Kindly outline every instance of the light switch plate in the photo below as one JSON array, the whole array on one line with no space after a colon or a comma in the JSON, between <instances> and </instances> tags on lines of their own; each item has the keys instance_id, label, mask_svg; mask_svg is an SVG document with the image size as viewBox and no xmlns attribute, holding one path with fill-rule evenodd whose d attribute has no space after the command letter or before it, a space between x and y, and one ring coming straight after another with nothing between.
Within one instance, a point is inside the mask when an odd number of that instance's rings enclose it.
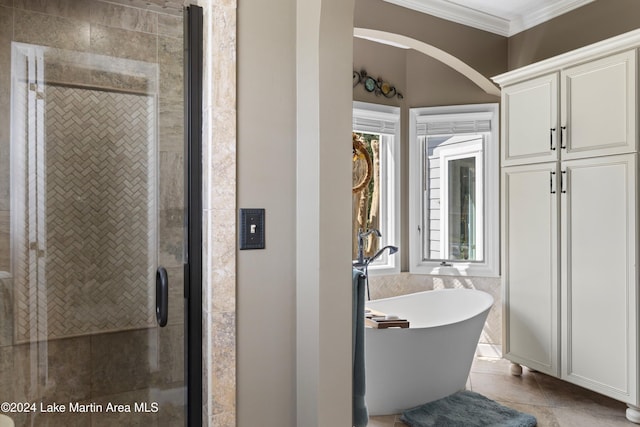
<instances>
[{"instance_id":1,"label":"light switch plate","mask_svg":"<svg viewBox=\"0 0 640 427\"><path fill-rule=\"evenodd\" d=\"M240 240L239 249L243 250L248 249L265 249L265 209L252 209L242 208L240 211Z\"/></svg>"}]
</instances>

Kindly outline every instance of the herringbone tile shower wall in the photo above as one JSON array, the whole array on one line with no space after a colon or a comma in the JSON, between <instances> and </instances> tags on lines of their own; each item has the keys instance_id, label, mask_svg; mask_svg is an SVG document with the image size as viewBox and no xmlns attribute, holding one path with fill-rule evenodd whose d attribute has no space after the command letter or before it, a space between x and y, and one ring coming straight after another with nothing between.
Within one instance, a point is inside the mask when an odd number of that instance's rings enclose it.
<instances>
[{"instance_id":1,"label":"herringbone tile shower wall","mask_svg":"<svg viewBox=\"0 0 640 427\"><path fill-rule=\"evenodd\" d=\"M37 336L50 339L153 326L153 285L156 254L156 232L155 119L155 99L151 96L51 85L45 89L45 148L38 158L38 171L45 179L36 198L39 204L36 215L44 215L46 241L37 243L42 251L37 259L39 275L37 280L23 280L16 284L16 337L18 341L28 341ZM34 287L41 289L38 300L39 326L33 324L33 297L38 291ZM25 220L30 224L35 224L34 209L26 209Z\"/></svg>"}]
</instances>

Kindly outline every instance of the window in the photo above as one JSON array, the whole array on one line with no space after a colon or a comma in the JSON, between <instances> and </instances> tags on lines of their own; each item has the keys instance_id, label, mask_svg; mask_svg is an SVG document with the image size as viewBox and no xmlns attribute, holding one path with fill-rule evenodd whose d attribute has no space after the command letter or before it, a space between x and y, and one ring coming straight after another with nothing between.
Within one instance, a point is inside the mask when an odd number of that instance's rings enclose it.
<instances>
[{"instance_id":1,"label":"window","mask_svg":"<svg viewBox=\"0 0 640 427\"><path fill-rule=\"evenodd\" d=\"M372 174L371 180L366 187L353 193L353 259L357 259L357 230L374 228L380 231L381 237L370 234L365 243L365 256L371 256L386 245L400 246L399 211L399 180L400 108L360 102L353 102L353 131L364 144L371 160ZM397 273L401 270L399 254L391 255L386 251L369 265L369 274L382 274ZM354 153L354 184L361 181L361 168L358 153Z\"/></svg>"},{"instance_id":2,"label":"window","mask_svg":"<svg viewBox=\"0 0 640 427\"><path fill-rule=\"evenodd\" d=\"M414 108L410 112L410 272L428 274L451 274L495 277L499 275L498 188L498 108L497 103L448 107Z\"/></svg>"}]
</instances>

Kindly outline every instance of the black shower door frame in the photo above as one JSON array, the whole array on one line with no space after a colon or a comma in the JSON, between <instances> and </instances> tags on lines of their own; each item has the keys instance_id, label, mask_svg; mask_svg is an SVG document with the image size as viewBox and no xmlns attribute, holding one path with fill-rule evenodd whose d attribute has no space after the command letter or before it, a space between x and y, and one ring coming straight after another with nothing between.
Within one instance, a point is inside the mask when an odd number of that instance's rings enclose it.
<instances>
[{"instance_id":1,"label":"black shower door frame","mask_svg":"<svg viewBox=\"0 0 640 427\"><path fill-rule=\"evenodd\" d=\"M187 406L186 423L187 427L198 427L202 425L203 384L202 347L202 196L202 136L203 64L203 12L201 7L191 5L185 8L184 20L185 30L185 59L184 63L185 103L185 201L186 209L184 283L185 311L185 351L186 355L185 372L185 379L187 387Z\"/></svg>"}]
</instances>

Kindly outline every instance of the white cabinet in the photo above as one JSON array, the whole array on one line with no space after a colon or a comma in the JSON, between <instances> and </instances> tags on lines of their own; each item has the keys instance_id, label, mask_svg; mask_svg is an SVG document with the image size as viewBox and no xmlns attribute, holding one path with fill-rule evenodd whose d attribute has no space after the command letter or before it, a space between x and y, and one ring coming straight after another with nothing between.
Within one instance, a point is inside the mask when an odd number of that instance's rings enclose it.
<instances>
[{"instance_id":1,"label":"white cabinet","mask_svg":"<svg viewBox=\"0 0 640 427\"><path fill-rule=\"evenodd\" d=\"M636 244L637 153L567 161L563 165L565 180L561 201L561 238L562 293L561 297L562 329L562 378L630 404L637 405L637 340Z\"/></svg>"},{"instance_id":2,"label":"white cabinet","mask_svg":"<svg viewBox=\"0 0 640 427\"><path fill-rule=\"evenodd\" d=\"M502 220L503 355L517 366L522 365L563 379L627 403L629 420L640 424L639 363L638 246L640 239L637 235L638 208L637 53L640 42L640 30L498 76L493 79L502 86L501 208Z\"/></svg>"},{"instance_id":3,"label":"white cabinet","mask_svg":"<svg viewBox=\"0 0 640 427\"><path fill-rule=\"evenodd\" d=\"M559 349L558 340L559 320L558 229L558 179L556 163L537 164L509 167L502 170L502 225L503 247L502 256L504 291L503 302L505 309L503 314L504 326L503 355L512 361L551 375L559 375Z\"/></svg>"},{"instance_id":4,"label":"white cabinet","mask_svg":"<svg viewBox=\"0 0 640 427\"><path fill-rule=\"evenodd\" d=\"M561 146L563 159L571 159L599 155L608 155L636 151L636 50L632 50L598 60L582 64L562 70L561 75Z\"/></svg>"},{"instance_id":5,"label":"white cabinet","mask_svg":"<svg viewBox=\"0 0 640 427\"><path fill-rule=\"evenodd\" d=\"M502 245L504 324L503 356L513 362L569 381L633 405L637 405L637 326L638 321L636 284L637 154L627 154L506 167L502 169Z\"/></svg>"},{"instance_id":6,"label":"white cabinet","mask_svg":"<svg viewBox=\"0 0 640 427\"><path fill-rule=\"evenodd\" d=\"M632 152L637 149L636 124L636 49L567 68L507 86L502 89L502 166L571 159Z\"/></svg>"},{"instance_id":7,"label":"white cabinet","mask_svg":"<svg viewBox=\"0 0 640 427\"><path fill-rule=\"evenodd\" d=\"M503 143L501 153L502 166L558 160L558 150L558 72L539 77L506 87L502 91L502 129L501 136Z\"/></svg>"}]
</instances>

